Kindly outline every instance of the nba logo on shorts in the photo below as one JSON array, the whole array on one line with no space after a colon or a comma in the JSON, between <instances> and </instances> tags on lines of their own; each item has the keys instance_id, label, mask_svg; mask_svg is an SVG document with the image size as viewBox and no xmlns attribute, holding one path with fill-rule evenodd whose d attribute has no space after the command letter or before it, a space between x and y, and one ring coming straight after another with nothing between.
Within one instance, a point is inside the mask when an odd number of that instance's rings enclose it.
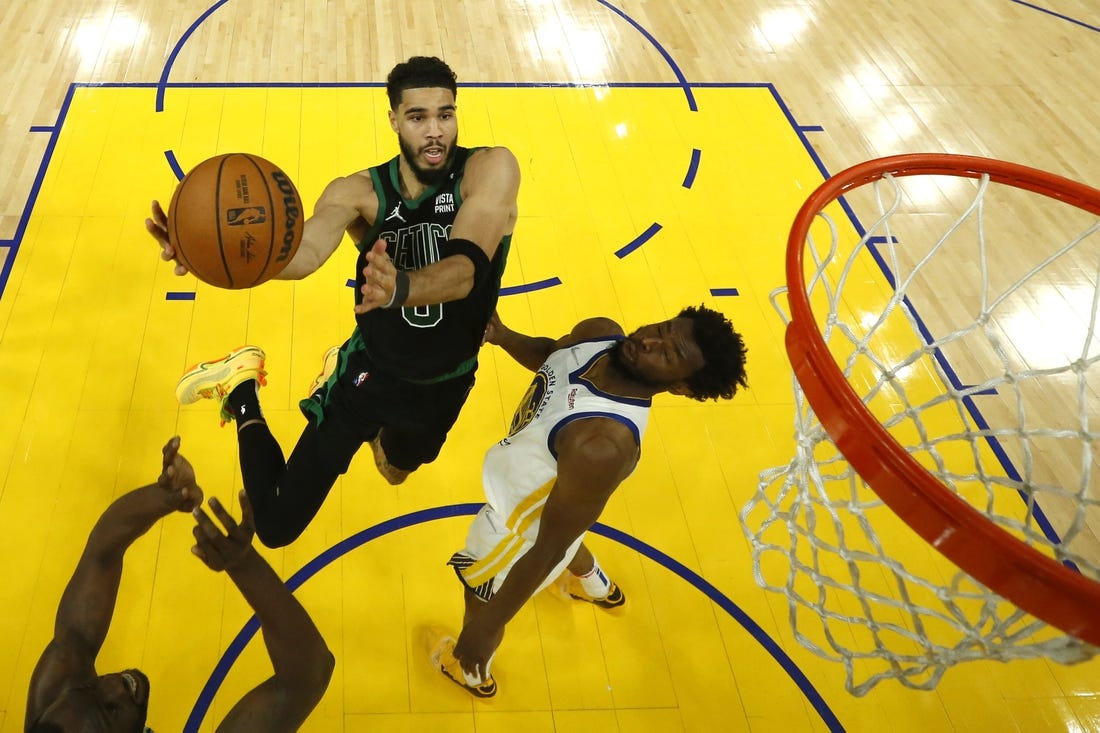
<instances>
[{"instance_id":1,"label":"nba logo on shorts","mask_svg":"<svg viewBox=\"0 0 1100 733\"><path fill-rule=\"evenodd\" d=\"M231 226L238 226L264 223L266 220L266 213L264 207L247 207L243 208L231 208L226 211L227 224Z\"/></svg>"},{"instance_id":2,"label":"nba logo on shorts","mask_svg":"<svg viewBox=\"0 0 1100 733\"><path fill-rule=\"evenodd\" d=\"M354 381L354 386L359 387L369 377L369 372L360 372L356 377Z\"/></svg>"}]
</instances>

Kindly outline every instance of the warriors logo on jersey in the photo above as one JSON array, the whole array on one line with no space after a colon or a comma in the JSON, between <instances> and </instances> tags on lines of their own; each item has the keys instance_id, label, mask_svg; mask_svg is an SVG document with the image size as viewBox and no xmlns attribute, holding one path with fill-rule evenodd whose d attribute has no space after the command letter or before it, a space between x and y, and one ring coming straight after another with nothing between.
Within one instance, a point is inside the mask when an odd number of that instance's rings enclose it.
<instances>
[{"instance_id":1,"label":"warriors logo on jersey","mask_svg":"<svg viewBox=\"0 0 1100 733\"><path fill-rule=\"evenodd\" d=\"M553 373L545 369L545 365L536 374L514 413L507 437L512 437L530 423L538 414L545 403L553 393L553 388L555 381Z\"/></svg>"}]
</instances>

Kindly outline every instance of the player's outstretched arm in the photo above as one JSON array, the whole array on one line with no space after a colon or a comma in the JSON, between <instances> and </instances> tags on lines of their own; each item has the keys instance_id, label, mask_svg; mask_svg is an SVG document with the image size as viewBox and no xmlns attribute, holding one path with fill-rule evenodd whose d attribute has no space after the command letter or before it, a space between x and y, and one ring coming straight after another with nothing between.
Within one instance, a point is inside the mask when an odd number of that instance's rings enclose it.
<instances>
[{"instance_id":1,"label":"player's outstretched arm","mask_svg":"<svg viewBox=\"0 0 1100 733\"><path fill-rule=\"evenodd\" d=\"M175 511L189 511L200 504L203 497L189 462L178 453L180 438L174 437L162 448L162 471L156 483L128 492L109 505L93 528L78 564L62 595L55 620L54 636L41 656L31 677L27 708L27 722L35 720L66 684L77 678L96 678L94 663L110 626L122 574L124 554L132 543L147 532L157 520Z\"/></svg>"},{"instance_id":2,"label":"player's outstretched arm","mask_svg":"<svg viewBox=\"0 0 1100 733\"><path fill-rule=\"evenodd\" d=\"M301 279L318 270L338 248L349 226L361 218L368 222L373 221L377 214L377 198L370 178L358 173L333 180L328 184L317 201L313 214L304 223L302 241L294 257L284 270L277 275L276 279L292 280Z\"/></svg>"},{"instance_id":3,"label":"player's outstretched arm","mask_svg":"<svg viewBox=\"0 0 1100 733\"><path fill-rule=\"evenodd\" d=\"M501 320L498 313L494 311L485 330L484 342L499 346L518 363L531 371L537 371L539 368L556 348L556 343L554 339L547 337L534 337L519 333L506 326Z\"/></svg>"},{"instance_id":4,"label":"player's outstretched arm","mask_svg":"<svg viewBox=\"0 0 1100 733\"><path fill-rule=\"evenodd\" d=\"M254 527L251 508L243 490L240 495L242 519L238 524L214 497L208 502L211 511L225 529L224 534L201 508L194 509L196 545L191 550L211 569L226 572L258 617L265 645L274 669L274 675L246 694L232 709L217 730L224 733L255 731L296 731L320 701L330 681L335 661L319 631L308 614L270 566L252 546Z\"/></svg>"},{"instance_id":5,"label":"player's outstretched arm","mask_svg":"<svg viewBox=\"0 0 1100 733\"><path fill-rule=\"evenodd\" d=\"M157 241L161 248L161 259L174 262L174 271L177 276L187 275L188 271L184 265L180 263L170 242L168 234L168 221L166 213L159 201L153 200L151 206L151 216L145 220L145 226L148 233Z\"/></svg>"},{"instance_id":6,"label":"player's outstretched arm","mask_svg":"<svg viewBox=\"0 0 1100 733\"><path fill-rule=\"evenodd\" d=\"M531 371L537 371L545 360L555 351L584 340L612 336L621 336L623 332L620 326L612 320L600 317L587 319L577 324L570 333L556 340L548 337L531 337L513 330L503 324L495 311L485 329L484 342L500 346L517 362Z\"/></svg>"}]
</instances>

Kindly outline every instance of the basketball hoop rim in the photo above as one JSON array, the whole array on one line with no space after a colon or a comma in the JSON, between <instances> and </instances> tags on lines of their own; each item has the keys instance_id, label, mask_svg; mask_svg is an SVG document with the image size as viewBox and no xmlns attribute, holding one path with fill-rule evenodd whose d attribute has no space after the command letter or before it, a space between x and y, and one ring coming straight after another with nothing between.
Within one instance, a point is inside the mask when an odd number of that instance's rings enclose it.
<instances>
[{"instance_id":1,"label":"basketball hoop rim","mask_svg":"<svg viewBox=\"0 0 1100 733\"><path fill-rule=\"evenodd\" d=\"M851 167L827 179L805 200L792 225L785 259L791 321L786 330L786 346L791 365L811 407L842 454L879 497L914 530L953 563L993 591L1034 616L1092 645L1100 646L1100 585L1023 543L962 500L921 465L886 430L851 387L828 349L813 313L806 287L803 253L808 233L816 215L846 192L889 175L897 177L917 175L944 175L979 178L988 173L991 181L1031 191L1100 215L1100 190L1041 170L999 160L948 154L908 154L875 159Z\"/></svg>"}]
</instances>

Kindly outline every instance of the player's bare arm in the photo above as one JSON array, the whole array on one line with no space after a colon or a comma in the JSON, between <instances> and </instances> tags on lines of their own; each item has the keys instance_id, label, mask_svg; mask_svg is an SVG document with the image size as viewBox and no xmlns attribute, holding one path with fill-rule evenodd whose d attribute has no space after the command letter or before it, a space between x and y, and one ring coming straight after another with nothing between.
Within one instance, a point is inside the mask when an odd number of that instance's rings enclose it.
<instances>
[{"instance_id":1,"label":"player's bare arm","mask_svg":"<svg viewBox=\"0 0 1100 733\"><path fill-rule=\"evenodd\" d=\"M486 327L485 342L500 346L518 363L531 371L537 371L544 362L553 352L584 340L597 338L623 335L623 329L611 319L600 317L587 319L577 324L570 333L556 340L548 337L533 337L514 331L504 324L495 311Z\"/></svg>"},{"instance_id":2,"label":"player's bare arm","mask_svg":"<svg viewBox=\"0 0 1100 733\"><path fill-rule=\"evenodd\" d=\"M531 371L537 371L551 353L556 349L555 340L548 337L532 337L513 330L505 325L499 317L498 313L494 312L486 328L485 335L485 342L499 346L512 358L518 363Z\"/></svg>"},{"instance_id":3,"label":"player's bare arm","mask_svg":"<svg viewBox=\"0 0 1100 733\"><path fill-rule=\"evenodd\" d=\"M83 553L58 605L53 638L46 647L33 672L29 688L26 718L28 724L36 719L65 686L96 679L95 661L110 626L121 577L124 555L129 546L151 528L156 521L175 511L188 511L202 501L203 496L190 465L178 452L180 440L175 436L162 448L162 472L156 483L132 491L116 499L100 517L90 534Z\"/></svg>"},{"instance_id":4,"label":"player's bare arm","mask_svg":"<svg viewBox=\"0 0 1100 733\"><path fill-rule=\"evenodd\" d=\"M254 522L246 494L242 491L240 495L242 518L238 524L215 498L209 501L210 510L226 530L221 531L202 509L194 509L196 544L191 551L213 570L226 572L259 618L265 645L274 669L274 675L248 693L234 706L218 728L219 733L254 731L296 731L321 699L330 681L334 665L334 658L310 617L270 566L253 547Z\"/></svg>"},{"instance_id":5,"label":"player's bare arm","mask_svg":"<svg viewBox=\"0 0 1100 733\"><path fill-rule=\"evenodd\" d=\"M475 151L466 164L461 191L463 199L449 236L450 241L465 240L473 243L491 260L495 255L501 239L513 231L518 214L519 167L515 157L508 148L496 147ZM468 256L457 255L444 258L426 267L409 273L408 294L402 305L415 306L447 302L460 299L469 294L475 283L476 267ZM358 314L389 305L395 289L396 270L385 254L384 243L376 243L367 257L363 303L355 308Z\"/></svg>"},{"instance_id":6,"label":"player's bare arm","mask_svg":"<svg viewBox=\"0 0 1100 733\"><path fill-rule=\"evenodd\" d=\"M333 181L324 189L315 206L313 215L304 222L302 241L294 257L277 278L288 280L302 279L319 269L337 249L347 232L357 241L365 234L367 229L377 216L378 201L371 177L365 172L359 172Z\"/></svg>"},{"instance_id":7,"label":"player's bare arm","mask_svg":"<svg viewBox=\"0 0 1100 733\"><path fill-rule=\"evenodd\" d=\"M539 522L539 531L535 544L516 563L499 589L488 602L469 618L460 635L454 652L466 672L483 676L490 658L501 640L505 626L564 557L570 545L597 521L612 493L634 468L638 455L638 447L632 432L620 422L603 418L589 418L572 423L561 431L556 442L558 454L558 477L548 497Z\"/></svg>"}]
</instances>

